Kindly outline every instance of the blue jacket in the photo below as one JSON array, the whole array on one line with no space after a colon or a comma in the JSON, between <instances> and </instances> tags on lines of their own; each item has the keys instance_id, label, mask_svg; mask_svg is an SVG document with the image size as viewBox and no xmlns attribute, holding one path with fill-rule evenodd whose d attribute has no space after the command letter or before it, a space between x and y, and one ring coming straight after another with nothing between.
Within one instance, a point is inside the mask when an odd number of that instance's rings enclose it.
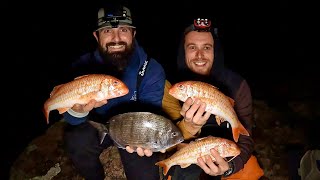
<instances>
[{"instance_id":1,"label":"blue jacket","mask_svg":"<svg viewBox=\"0 0 320 180\"><path fill-rule=\"evenodd\" d=\"M93 73L102 73L115 76L124 82L129 87L129 93L124 96L108 100L108 103L98 108L94 108L89 115L93 114L102 118L102 122L106 122L108 118L116 114L137 110L142 111L149 111L150 107L160 110L162 106L162 101L164 93L165 80L166 78L164 68L154 59L150 57L146 70L145 68L144 76L138 89L137 83L140 67L142 70L147 57L147 55L143 49L135 40L134 42L135 48L128 66L124 71L120 78L113 74L111 69L108 69L100 55L98 50L83 55L76 61L72 65L72 73L74 77L81 75ZM67 112L63 114L65 120L72 125L77 125L86 121L88 117L79 118L72 116Z\"/></svg>"}]
</instances>

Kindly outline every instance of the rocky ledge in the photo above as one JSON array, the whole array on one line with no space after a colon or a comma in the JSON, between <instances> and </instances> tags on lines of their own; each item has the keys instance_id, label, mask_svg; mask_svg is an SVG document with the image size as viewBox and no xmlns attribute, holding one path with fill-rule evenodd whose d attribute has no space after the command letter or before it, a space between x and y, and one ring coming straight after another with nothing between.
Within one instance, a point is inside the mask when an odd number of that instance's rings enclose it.
<instances>
[{"instance_id":1,"label":"rocky ledge","mask_svg":"<svg viewBox=\"0 0 320 180\"><path fill-rule=\"evenodd\" d=\"M297 102L290 102L288 107L284 109L272 108L262 101L254 100L254 115L255 125L253 133L255 142L255 154L264 172L262 179L282 180L289 179L292 162L290 162L290 153L293 147L299 147L299 153L304 152L312 145L313 141L312 127L320 124L314 122L315 117L319 117L319 112L315 109L320 108L312 104ZM10 180L19 180L23 179L38 180L43 180L56 179L81 180L83 179L76 171L66 153L64 149L63 134L66 123L63 121L59 121L47 129L46 133L34 139L25 149L16 160L11 168L10 175ZM102 163L107 174L106 180L113 179L126 179L117 149L114 147L110 147L104 150L100 157Z\"/></svg>"}]
</instances>

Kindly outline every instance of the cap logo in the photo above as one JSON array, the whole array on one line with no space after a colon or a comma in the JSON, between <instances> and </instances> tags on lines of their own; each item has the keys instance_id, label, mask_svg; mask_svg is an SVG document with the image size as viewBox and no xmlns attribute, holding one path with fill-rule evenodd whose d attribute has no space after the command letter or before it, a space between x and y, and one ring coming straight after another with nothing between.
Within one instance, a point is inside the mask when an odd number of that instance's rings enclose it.
<instances>
[{"instance_id":1,"label":"cap logo","mask_svg":"<svg viewBox=\"0 0 320 180\"><path fill-rule=\"evenodd\" d=\"M100 9L98 13L98 15L97 30L98 30L104 27L109 27L116 28L120 25L128 25L134 27L132 24L131 14L129 9L125 7L122 7L121 11L115 12L106 12L107 10L103 8Z\"/></svg>"}]
</instances>

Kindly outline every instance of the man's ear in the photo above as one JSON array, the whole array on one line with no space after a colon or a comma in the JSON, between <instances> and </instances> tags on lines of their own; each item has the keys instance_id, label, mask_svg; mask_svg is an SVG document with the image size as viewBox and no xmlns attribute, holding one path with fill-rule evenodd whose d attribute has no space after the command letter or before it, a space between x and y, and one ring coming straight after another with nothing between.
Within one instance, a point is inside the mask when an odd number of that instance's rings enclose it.
<instances>
[{"instance_id":1,"label":"man's ear","mask_svg":"<svg viewBox=\"0 0 320 180\"><path fill-rule=\"evenodd\" d=\"M134 38L136 34L136 30L134 30L133 35Z\"/></svg>"},{"instance_id":2,"label":"man's ear","mask_svg":"<svg viewBox=\"0 0 320 180\"><path fill-rule=\"evenodd\" d=\"M95 32L94 30L93 35L95 38L98 43L98 34L96 30Z\"/></svg>"}]
</instances>

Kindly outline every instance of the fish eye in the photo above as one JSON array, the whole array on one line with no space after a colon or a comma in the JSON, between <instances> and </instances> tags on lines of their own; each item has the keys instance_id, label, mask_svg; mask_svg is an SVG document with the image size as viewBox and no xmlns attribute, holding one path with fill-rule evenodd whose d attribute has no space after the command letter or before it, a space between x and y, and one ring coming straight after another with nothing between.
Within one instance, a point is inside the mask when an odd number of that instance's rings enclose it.
<instances>
[{"instance_id":1,"label":"fish eye","mask_svg":"<svg viewBox=\"0 0 320 180\"><path fill-rule=\"evenodd\" d=\"M178 89L182 89L180 90L184 89L184 87L181 83L178 87L180 88Z\"/></svg>"},{"instance_id":2,"label":"fish eye","mask_svg":"<svg viewBox=\"0 0 320 180\"><path fill-rule=\"evenodd\" d=\"M119 84L119 81L115 80L113 83L114 87L115 86Z\"/></svg>"},{"instance_id":3,"label":"fish eye","mask_svg":"<svg viewBox=\"0 0 320 180\"><path fill-rule=\"evenodd\" d=\"M178 135L176 132L173 132L172 135L174 137Z\"/></svg>"}]
</instances>

